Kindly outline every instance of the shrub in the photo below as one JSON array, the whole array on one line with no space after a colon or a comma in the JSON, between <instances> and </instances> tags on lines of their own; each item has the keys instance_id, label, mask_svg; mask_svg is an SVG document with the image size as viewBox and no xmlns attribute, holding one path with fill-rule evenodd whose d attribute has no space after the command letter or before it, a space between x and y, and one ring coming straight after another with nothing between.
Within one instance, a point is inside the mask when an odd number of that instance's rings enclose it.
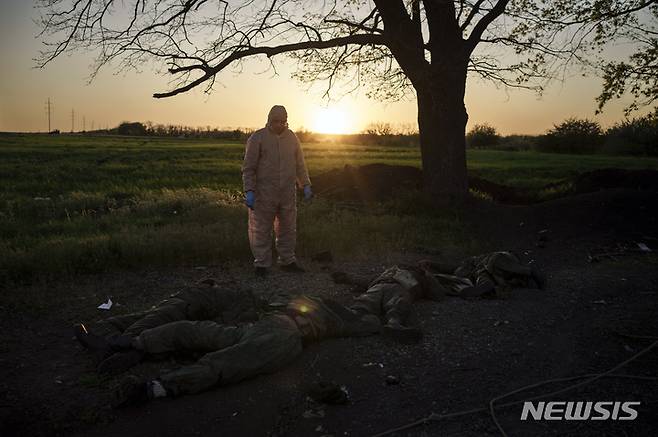
<instances>
[{"instance_id":1,"label":"shrub","mask_svg":"<svg viewBox=\"0 0 658 437\"><path fill-rule=\"evenodd\" d=\"M117 132L119 135L136 136L140 136L145 135L147 131L145 126L139 122L123 122L117 127Z\"/></svg>"},{"instance_id":2,"label":"shrub","mask_svg":"<svg viewBox=\"0 0 658 437\"><path fill-rule=\"evenodd\" d=\"M654 112L639 118L635 118L631 120L625 120L614 125L606 133L605 150L610 153L621 154L649 155L658 156L658 107Z\"/></svg>"},{"instance_id":3,"label":"shrub","mask_svg":"<svg viewBox=\"0 0 658 437\"><path fill-rule=\"evenodd\" d=\"M380 122L375 123L370 123L366 128L365 133L369 135L384 136L388 136L393 134L394 132L392 125L390 123Z\"/></svg>"},{"instance_id":4,"label":"shrub","mask_svg":"<svg viewBox=\"0 0 658 437\"><path fill-rule=\"evenodd\" d=\"M600 150L604 139L600 123L586 119L570 118L560 124L556 125L544 135L540 137L537 147L539 151L546 152L562 153L585 154L592 153Z\"/></svg>"},{"instance_id":5,"label":"shrub","mask_svg":"<svg viewBox=\"0 0 658 437\"><path fill-rule=\"evenodd\" d=\"M466 144L468 148L480 149L483 148L491 148L499 142L500 137L495 128L486 124L477 124L470 130L466 136Z\"/></svg>"},{"instance_id":6,"label":"shrub","mask_svg":"<svg viewBox=\"0 0 658 437\"><path fill-rule=\"evenodd\" d=\"M496 150L513 151L527 151L536 149L537 145L537 136L529 135L508 135L500 139L495 148Z\"/></svg>"}]
</instances>

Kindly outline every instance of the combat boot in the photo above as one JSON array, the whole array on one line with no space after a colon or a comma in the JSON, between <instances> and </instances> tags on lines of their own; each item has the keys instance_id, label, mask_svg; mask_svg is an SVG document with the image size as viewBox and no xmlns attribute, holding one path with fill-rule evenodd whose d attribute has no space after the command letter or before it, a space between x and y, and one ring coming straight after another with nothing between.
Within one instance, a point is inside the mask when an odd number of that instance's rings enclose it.
<instances>
[{"instance_id":1,"label":"combat boot","mask_svg":"<svg viewBox=\"0 0 658 437\"><path fill-rule=\"evenodd\" d=\"M86 327L82 324L78 324L73 327L73 332L75 337L82 347L94 353L99 361L107 357L111 352L111 348L105 338L94 334L87 331Z\"/></svg>"},{"instance_id":2,"label":"combat boot","mask_svg":"<svg viewBox=\"0 0 658 437\"><path fill-rule=\"evenodd\" d=\"M140 380L140 379L133 375L128 375L121 379L118 385L114 387L112 395L112 404L113 408L121 408L126 406L143 404L149 401L148 387L148 383Z\"/></svg>"},{"instance_id":3,"label":"combat boot","mask_svg":"<svg viewBox=\"0 0 658 437\"><path fill-rule=\"evenodd\" d=\"M98 361L103 361L114 352L132 348L133 337L122 335L116 335L109 337L104 337L88 332L83 324L74 325L74 334L79 343L86 349L87 349L94 353Z\"/></svg>"}]
</instances>

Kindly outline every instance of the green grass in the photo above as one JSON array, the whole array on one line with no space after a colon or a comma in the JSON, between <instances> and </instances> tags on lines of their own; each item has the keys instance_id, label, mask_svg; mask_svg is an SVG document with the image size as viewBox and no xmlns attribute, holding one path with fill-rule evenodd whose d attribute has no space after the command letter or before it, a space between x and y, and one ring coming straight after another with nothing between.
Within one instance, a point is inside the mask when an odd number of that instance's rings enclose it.
<instances>
[{"instance_id":1,"label":"green grass","mask_svg":"<svg viewBox=\"0 0 658 437\"><path fill-rule=\"evenodd\" d=\"M580 173L597 169L606 168L641 169L658 169L658 157L642 158L627 156L589 155L576 155L541 153L529 151L514 152L491 150L468 150L467 155L469 172L480 177L510 186L526 188L534 190L539 189L548 184L560 182L573 177Z\"/></svg>"},{"instance_id":2,"label":"green grass","mask_svg":"<svg viewBox=\"0 0 658 437\"><path fill-rule=\"evenodd\" d=\"M1 135L0 143L0 284L5 279L28 279L38 275L59 275L151 266L186 265L226 260L250 261L246 232L246 211L242 203L240 170L244 144L199 140L75 136L19 135ZM409 194L393 201L359 210L317 200L300 208L298 224L298 253L304 257L328 249L339 257L352 258L396 250L453 245L465 253L476 249L461 225L458 213L436 210L420 201L417 195ZM468 153L470 173L504 184L537 189L548 183L561 181L582 171L607 167L636 168L658 168L658 159L600 156L578 156L475 150ZM357 146L322 143L304 145L305 154L311 177L332 168L378 162L420 166L419 151L412 148Z\"/></svg>"}]
</instances>

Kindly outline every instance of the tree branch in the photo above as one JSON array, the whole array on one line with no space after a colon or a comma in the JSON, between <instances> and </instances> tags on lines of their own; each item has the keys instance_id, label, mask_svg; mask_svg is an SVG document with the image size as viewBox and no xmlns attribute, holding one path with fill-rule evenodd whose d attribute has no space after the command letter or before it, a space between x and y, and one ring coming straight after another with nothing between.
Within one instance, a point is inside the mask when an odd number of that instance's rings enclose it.
<instances>
[{"instance_id":1,"label":"tree branch","mask_svg":"<svg viewBox=\"0 0 658 437\"><path fill-rule=\"evenodd\" d=\"M466 18L464 22L460 27L461 31L465 31L468 26L476 15L477 15L484 0L478 0L476 4L474 5Z\"/></svg>"},{"instance_id":2,"label":"tree branch","mask_svg":"<svg viewBox=\"0 0 658 437\"><path fill-rule=\"evenodd\" d=\"M327 17L322 21L329 23L341 24L355 29L357 30L361 30L372 33L383 33L383 29L379 28L378 24L376 19L374 27L365 26L367 22L375 17L378 11L375 7L364 19L362 19L359 23L355 23L348 20L342 19L332 19Z\"/></svg>"},{"instance_id":3,"label":"tree branch","mask_svg":"<svg viewBox=\"0 0 658 437\"><path fill-rule=\"evenodd\" d=\"M478 21L466 42L467 48L471 53L478 43L487 27L497 18L503 14L507 5L510 0L499 0L490 11Z\"/></svg>"},{"instance_id":4,"label":"tree branch","mask_svg":"<svg viewBox=\"0 0 658 437\"><path fill-rule=\"evenodd\" d=\"M196 65L176 68L169 71L173 74L192 70L201 70L205 72L204 75L186 85L164 93L155 93L152 97L159 98L164 98L173 96L190 90L210 79L234 62L244 58L256 55L266 55L268 58L282 53L313 49L323 49L351 45L386 45L386 41L381 35L365 34L357 34L349 36L320 41L307 41L276 46L260 47L252 47L242 50L235 51L214 67L208 67L201 65Z\"/></svg>"}]
</instances>

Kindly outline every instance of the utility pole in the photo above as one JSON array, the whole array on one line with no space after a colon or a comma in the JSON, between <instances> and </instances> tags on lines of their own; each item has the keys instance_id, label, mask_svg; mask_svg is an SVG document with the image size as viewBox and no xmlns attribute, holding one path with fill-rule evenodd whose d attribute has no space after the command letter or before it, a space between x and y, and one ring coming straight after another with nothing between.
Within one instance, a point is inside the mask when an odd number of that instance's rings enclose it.
<instances>
[{"instance_id":1,"label":"utility pole","mask_svg":"<svg viewBox=\"0 0 658 437\"><path fill-rule=\"evenodd\" d=\"M86 120L84 116L83 117L83 127L82 131L85 132L86 130L85 126L86 124Z\"/></svg>"},{"instance_id":2,"label":"utility pole","mask_svg":"<svg viewBox=\"0 0 658 437\"><path fill-rule=\"evenodd\" d=\"M48 98L46 104L46 108L48 123L48 133L52 132L51 131L51 120L52 112L54 112L54 105L51 104L50 98Z\"/></svg>"},{"instance_id":3,"label":"utility pole","mask_svg":"<svg viewBox=\"0 0 658 437\"><path fill-rule=\"evenodd\" d=\"M91 125L91 130L93 133L94 129L94 120L92 120Z\"/></svg>"},{"instance_id":4,"label":"utility pole","mask_svg":"<svg viewBox=\"0 0 658 437\"><path fill-rule=\"evenodd\" d=\"M74 127L75 115L73 108L71 111L71 133L75 132L74 131Z\"/></svg>"}]
</instances>

